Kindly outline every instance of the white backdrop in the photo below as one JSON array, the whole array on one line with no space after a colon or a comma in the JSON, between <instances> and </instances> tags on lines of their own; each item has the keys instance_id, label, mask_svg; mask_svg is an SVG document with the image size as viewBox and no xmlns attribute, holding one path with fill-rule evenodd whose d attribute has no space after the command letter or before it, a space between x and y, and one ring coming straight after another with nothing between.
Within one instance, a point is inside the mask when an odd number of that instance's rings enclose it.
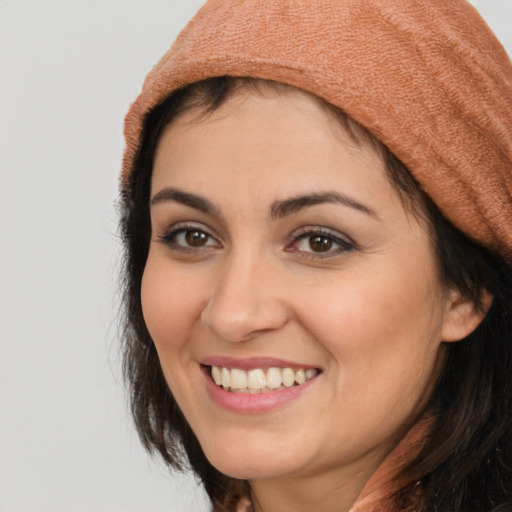
<instances>
[{"instance_id":1,"label":"white backdrop","mask_svg":"<svg viewBox=\"0 0 512 512\"><path fill-rule=\"evenodd\" d=\"M116 277L119 248L115 202L122 150L122 118L139 90L145 76L203 0L0 0L0 512L101 512L108 511L131 512L198 512L208 510L202 495L188 478L170 478L165 469L142 453L128 415L120 377L116 327ZM473 0L512 55L512 0Z\"/></svg>"}]
</instances>

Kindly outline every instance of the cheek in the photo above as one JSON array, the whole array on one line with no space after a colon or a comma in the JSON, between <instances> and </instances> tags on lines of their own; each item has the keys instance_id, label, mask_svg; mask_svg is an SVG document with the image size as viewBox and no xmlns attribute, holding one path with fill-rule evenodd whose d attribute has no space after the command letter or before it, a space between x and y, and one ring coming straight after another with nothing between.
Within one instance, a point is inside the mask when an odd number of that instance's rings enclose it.
<instances>
[{"instance_id":1,"label":"cheek","mask_svg":"<svg viewBox=\"0 0 512 512\"><path fill-rule=\"evenodd\" d=\"M143 316L151 336L159 353L169 350L177 350L186 342L195 320L200 314L202 307L201 290L187 276L183 276L181 272L172 271L154 260L150 255L143 275L141 287L141 299Z\"/></svg>"},{"instance_id":2,"label":"cheek","mask_svg":"<svg viewBox=\"0 0 512 512\"><path fill-rule=\"evenodd\" d=\"M357 409L357 403L368 404L376 397L382 405L388 400L387 406L405 407L418 400L428 387L433 375L439 349L443 310L427 279L414 278L415 274L394 280L394 272L389 271L371 277L353 274L339 285L332 283L322 289L317 287L307 291L309 307L300 309L302 322L330 355L332 363L336 368L337 388L349 395L360 399L352 401Z\"/></svg>"},{"instance_id":3,"label":"cheek","mask_svg":"<svg viewBox=\"0 0 512 512\"><path fill-rule=\"evenodd\" d=\"M185 272L181 272L169 265L165 258L151 257L151 253L143 274L141 286L141 300L143 315L145 322L157 352L164 377L175 398L187 417L190 412L186 405L196 402L193 386L190 385L190 376L193 368L191 352L194 348L190 341L194 335L194 330L203 307L203 293L195 280Z\"/></svg>"},{"instance_id":4,"label":"cheek","mask_svg":"<svg viewBox=\"0 0 512 512\"><path fill-rule=\"evenodd\" d=\"M339 340L359 338L359 344L389 344L400 340L403 335L411 338L409 344L424 337L429 331L435 332L439 330L440 309L428 286L420 282L415 283L409 280L394 281L391 275L387 274L374 279L353 275L340 281L339 286L334 280L323 285L295 291L292 295L302 301L301 315L307 318L308 325L318 333L318 337L326 340Z\"/></svg>"}]
</instances>

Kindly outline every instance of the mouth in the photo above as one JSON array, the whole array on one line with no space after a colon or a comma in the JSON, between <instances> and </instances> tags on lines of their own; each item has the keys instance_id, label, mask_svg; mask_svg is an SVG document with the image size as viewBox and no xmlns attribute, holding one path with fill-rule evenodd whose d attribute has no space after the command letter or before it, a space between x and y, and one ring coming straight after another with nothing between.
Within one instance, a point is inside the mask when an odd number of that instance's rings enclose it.
<instances>
[{"instance_id":1,"label":"mouth","mask_svg":"<svg viewBox=\"0 0 512 512\"><path fill-rule=\"evenodd\" d=\"M203 367L215 385L227 391L234 393L249 394L265 394L300 386L313 379L320 373L320 369L308 368L272 367L252 368L248 370L212 365Z\"/></svg>"}]
</instances>

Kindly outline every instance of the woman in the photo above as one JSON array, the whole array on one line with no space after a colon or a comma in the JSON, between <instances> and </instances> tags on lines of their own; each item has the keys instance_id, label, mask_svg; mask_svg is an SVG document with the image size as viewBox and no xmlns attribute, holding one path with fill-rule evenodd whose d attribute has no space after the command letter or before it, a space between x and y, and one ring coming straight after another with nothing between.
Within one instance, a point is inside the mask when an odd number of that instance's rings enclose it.
<instances>
[{"instance_id":1,"label":"woman","mask_svg":"<svg viewBox=\"0 0 512 512\"><path fill-rule=\"evenodd\" d=\"M130 387L133 413L142 442L176 469L189 464L205 485L215 510L293 511L471 511L512 510L511 262L511 62L476 12L462 0L409 2L344 0L250 1L212 0L202 9L147 78L142 92L127 114L125 130L127 144L122 177L123 230L126 247L126 303L125 372Z\"/></svg>"}]
</instances>

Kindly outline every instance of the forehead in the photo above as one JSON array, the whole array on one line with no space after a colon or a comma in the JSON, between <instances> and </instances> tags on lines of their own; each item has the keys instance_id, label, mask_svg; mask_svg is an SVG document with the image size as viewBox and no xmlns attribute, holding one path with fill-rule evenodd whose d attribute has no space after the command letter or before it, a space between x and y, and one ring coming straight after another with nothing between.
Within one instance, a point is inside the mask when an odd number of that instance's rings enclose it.
<instances>
[{"instance_id":1,"label":"forehead","mask_svg":"<svg viewBox=\"0 0 512 512\"><path fill-rule=\"evenodd\" d=\"M243 88L212 112L190 110L181 115L165 128L159 140L155 155L152 185L154 190L169 181L205 187L212 182L224 181L227 189L241 191L244 185L270 180L274 185L281 184L283 191L297 187L315 188L333 185L339 186L343 175L347 187L352 180L378 186L388 185L381 156L368 144L358 144L342 125L336 115L319 99L307 93L288 87L284 89L252 90Z\"/></svg>"}]
</instances>

